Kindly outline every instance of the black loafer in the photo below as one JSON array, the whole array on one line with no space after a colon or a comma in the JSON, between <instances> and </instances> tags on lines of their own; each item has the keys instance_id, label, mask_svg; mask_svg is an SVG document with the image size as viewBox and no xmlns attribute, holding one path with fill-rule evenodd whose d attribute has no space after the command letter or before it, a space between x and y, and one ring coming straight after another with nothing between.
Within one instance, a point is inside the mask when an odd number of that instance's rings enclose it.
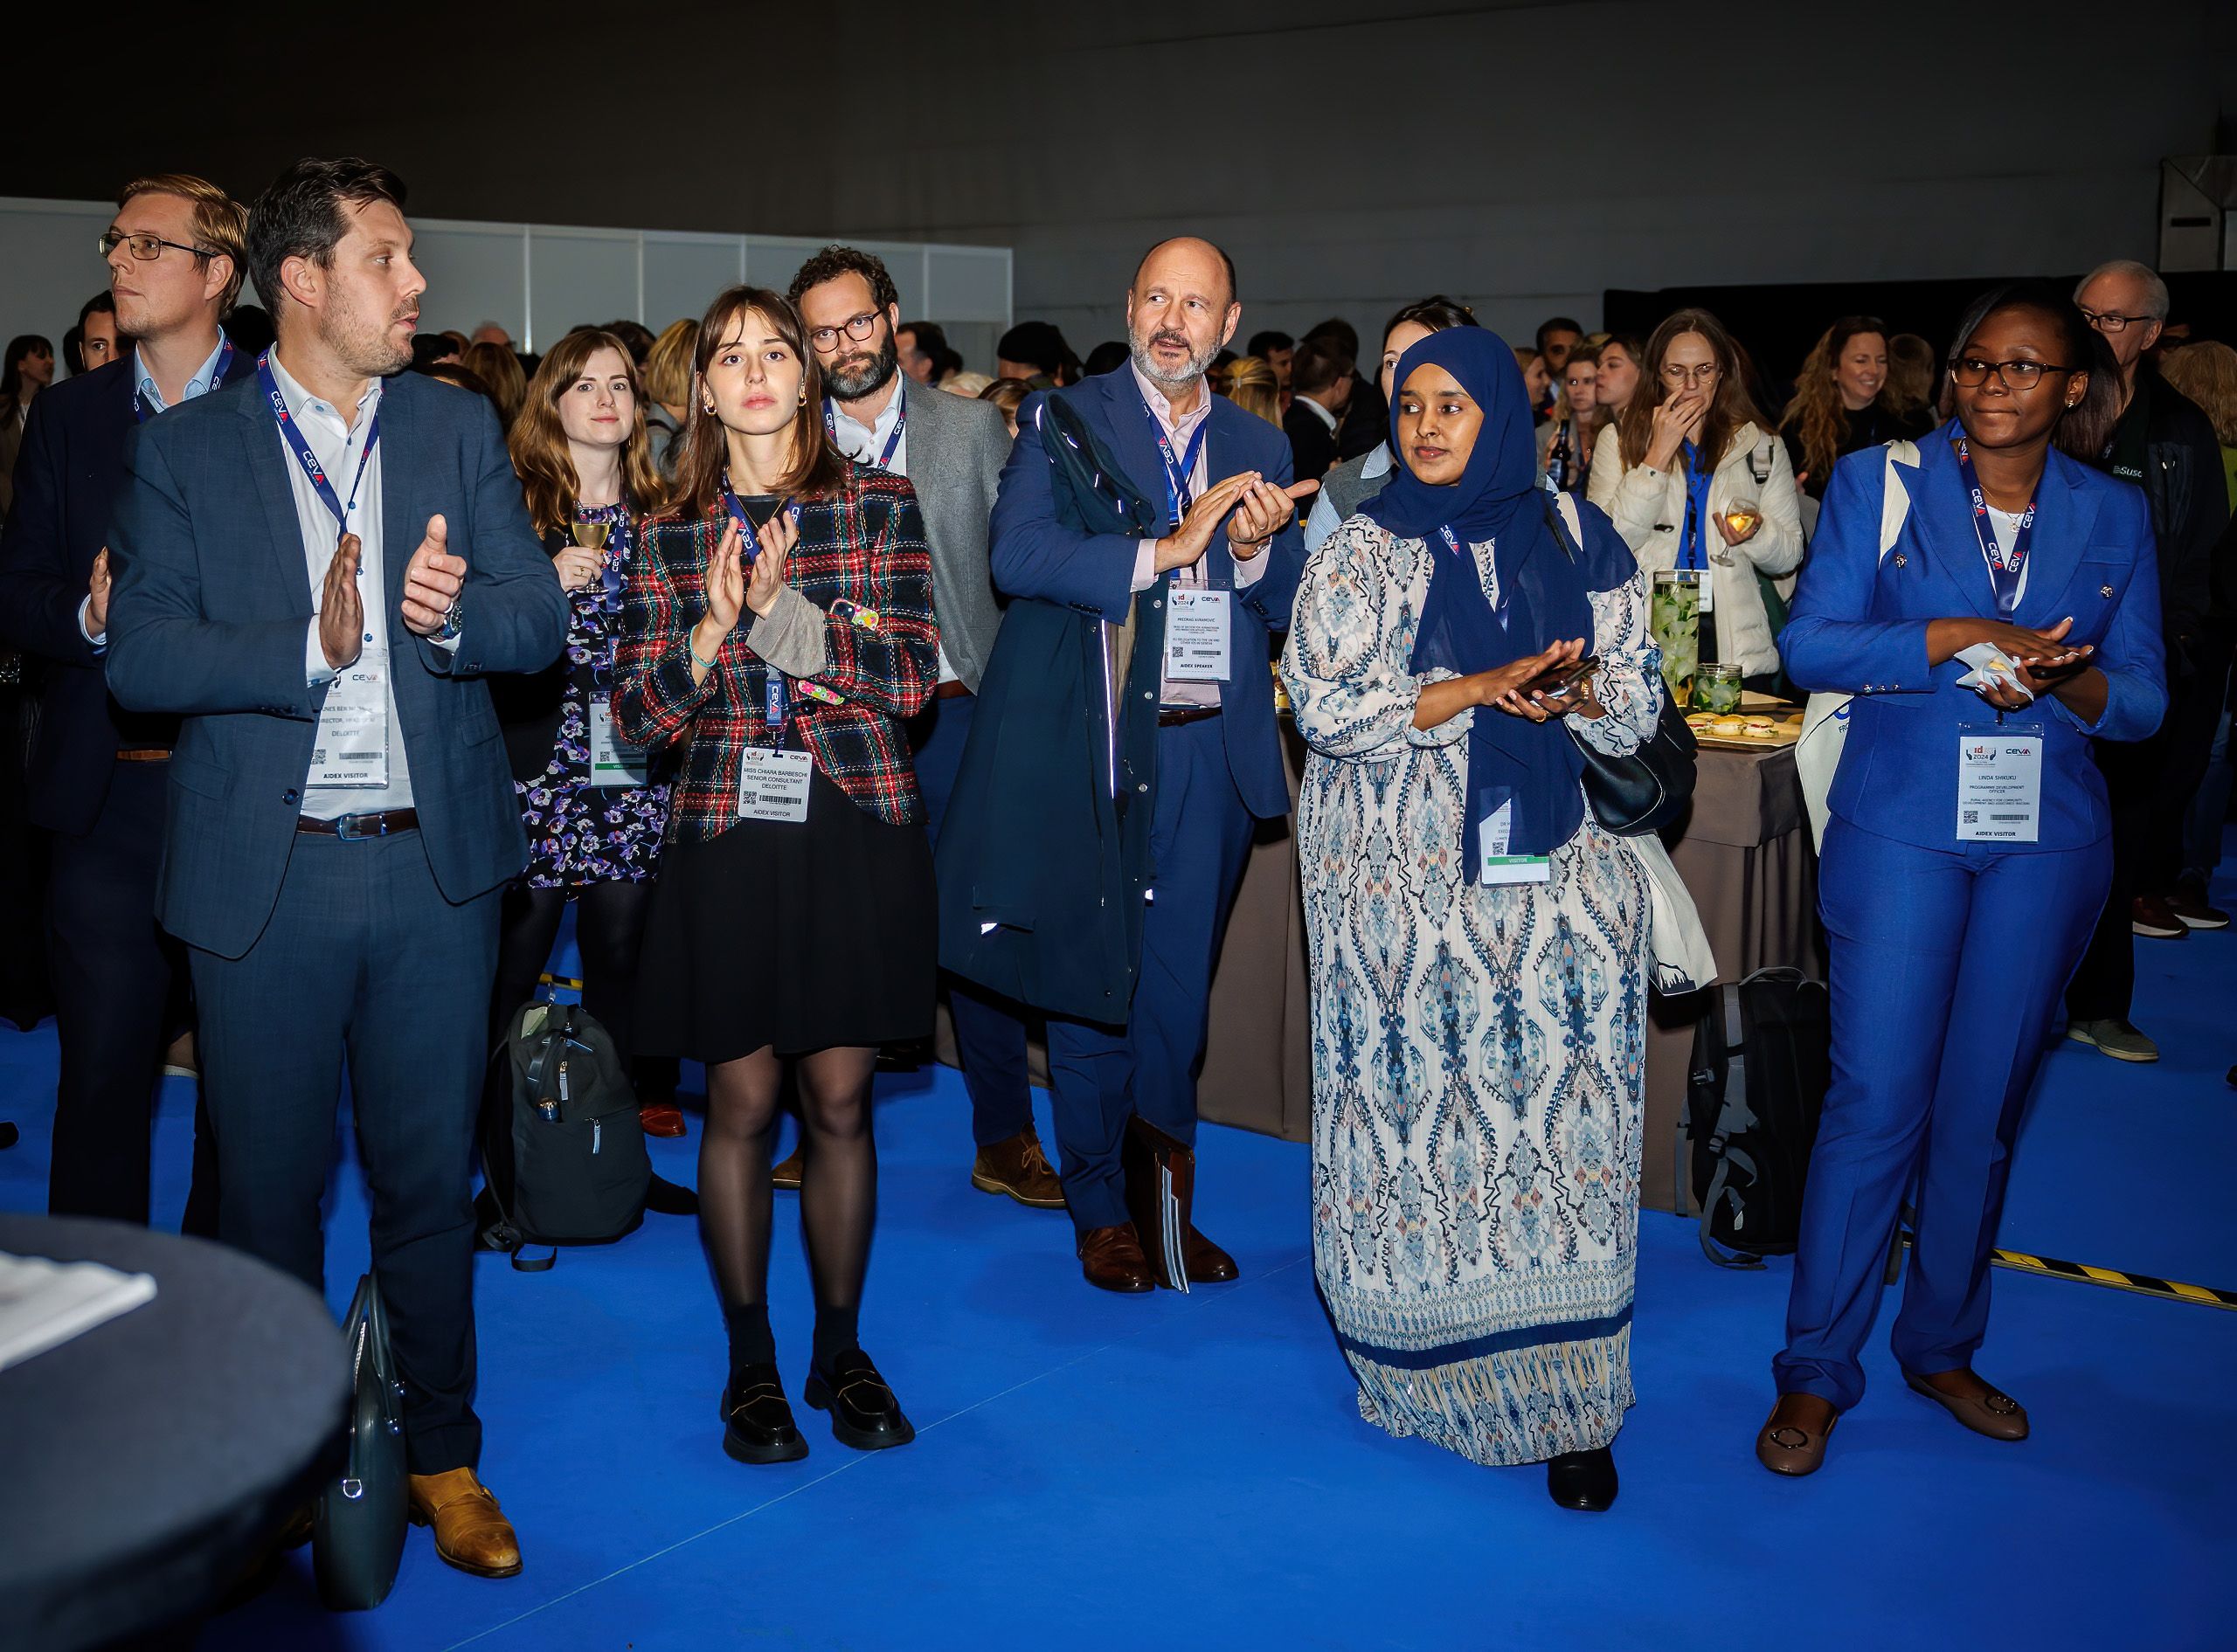
<instances>
[{"instance_id":1,"label":"black loafer","mask_svg":"<svg viewBox=\"0 0 2237 1652\"><path fill-rule=\"evenodd\" d=\"M724 1449L735 1461L760 1464L796 1461L807 1456L808 1446L797 1427L775 1365L763 1364L747 1366L723 1393L721 1406L725 1428Z\"/></svg>"},{"instance_id":2,"label":"black loafer","mask_svg":"<svg viewBox=\"0 0 2237 1652\"><path fill-rule=\"evenodd\" d=\"M1603 1448L1593 1450L1557 1455L1547 1462L1548 1489L1550 1498L1559 1506L1577 1511L1601 1512L1609 1509L1616 1499L1619 1484L1610 1448Z\"/></svg>"},{"instance_id":3,"label":"black loafer","mask_svg":"<svg viewBox=\"0 0 2237 1652\"><path fill-rule=\"evenodd\" d=\"M804 1386L804 1399L812 1407L830 1413L835 1439L857 1450L878 1450L905 1445L915 1439L915 1430L903 1413L897 1398L867 1355L858 1349L841 1355L829 1372L813 1369Z\"/></svg>"}]
</instances>

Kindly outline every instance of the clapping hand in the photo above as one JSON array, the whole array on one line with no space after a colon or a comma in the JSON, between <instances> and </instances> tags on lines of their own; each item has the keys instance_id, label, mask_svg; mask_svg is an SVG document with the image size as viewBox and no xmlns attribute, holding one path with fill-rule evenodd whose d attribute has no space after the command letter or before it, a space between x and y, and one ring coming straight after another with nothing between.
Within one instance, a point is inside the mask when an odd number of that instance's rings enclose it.
<instances>
[{"instance_id":1,"label":"clapping hand","mask_svg":"<svg viewBox=\"0 0 2237 1652\"><path fill-rule=\"evenodd\" d=\"M1235 558L1245 562L1262 553L1266 541L1294 518L1298 502L1319 490L1320 484L1313 480L1300 481L1284 487L1262 480L1254 480L1240 494L1236 507L1225 527Z\"/></svg>"},{"instance_id":2,"label":"clapping hand","mask_svg":"<svg viewBox=\"0 0 2237 1652\"><path fill-rule=\"evenodd\" d=\"M447 552L447 527L444 517L440 513L430 517L423 538L407 563L403 583L402 616L406 627L415 634L429 638L445 628L452 605L462 591L467 570L466 560Z\"/></svg>"},{"instance_id":3,"label":"clapping hand","mask_svg":"<svg viewBox=\"0 0 2237 1652\"><path fill-rule=\"evenodd\" d=\"M788 502L776 509L757 531L758 550L744 591L744 602L758 617L766 617L772 610L785 584L785 570L788 554L798 543L796 509Z\"/></svg>"},{"instance_id":4,"label":"clapping hand","mask_svg":"<svg viewBox=\"0 0 2237 1652\"><path fill-rule=\"evenodd\" d=\"M102 636L107 630L108 605L113 584L108 549L104 545L97 553L90 576L85 624L87 633L96 638Z\"/></svg>"},{"instance_id":5,"label":"clapping hand","mask_svg":"<svg viewBox=\"0 0 2237 1652\"><path fill-rule=\"evenodd\" d=\"M1160 574L1199 562L1209 546L1214 530L1243 493L1261 480L1257 472L1244 472L1223 480L1194 500L1179 526L1157 543L1153 563L1154 570Z\"/></svg>"},{"instance_id":6,"label":"clapping hand","mask_svg":"<svg viewBox=\"0 0 2237 1652\"><path fill-rule=\"evenodd\" d=\"M2054 626L2037 629L1987 620L1976 621L1976 641L1991 643L2012 659L2018 669L2017 677L2026 694L2005 683L1994 681L1977 686L1976 690L1984 701L2004 711L2024 710L2032 702L2030 698L2050 692L2087 662L2095 650L2088 645L2069 647L2064 645L2073 623L2070 616Z\"/></svg>"},{"instance_id":7,"label":"clapping hand","mask_svg":"<svg viewBox=\"0 0 2237 1652\"><path fill-rule=\"evenodd\" d=\"M1529 694L1529 685L1541 675L1575 663L1585 652L1584 640L1556 641L1545 651L1473 675L1469 681L1476 686L1477 702L1538 723L1576 708L1577 702L1568 694L1550 698Z\"/></svg>"},{"instance_id":8,"label":"clapping hand","mask_svg":"<svg viewBox=\"0 0 2237 1652\"><path fill-rule=\"evenodd\" d=\"M318 615L319 634L322 650L329 667L338 672L356 662L362 650L364 632L362 599L357 584L363 549L358 536L346 533L341 536L326 573Z\"/></svg>"}]
</instances>

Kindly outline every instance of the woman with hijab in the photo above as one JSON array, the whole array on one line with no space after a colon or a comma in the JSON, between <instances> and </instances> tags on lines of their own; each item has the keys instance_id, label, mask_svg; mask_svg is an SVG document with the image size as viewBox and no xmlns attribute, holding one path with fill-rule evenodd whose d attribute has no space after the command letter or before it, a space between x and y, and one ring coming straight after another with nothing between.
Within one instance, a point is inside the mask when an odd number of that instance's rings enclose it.
<instances>
[{"instance_id":1,"label":"woman with hijab","mask_svg":"<svg viewBox=\"0 0 2237 1652\"><path fill-rule=\"evenodd\" d=\"M1547 1462L1549 1493L1565 1508L1605 1510L1617 1490L1610 1446L1633 1398L1628 1357L1636 1248L1650 907L1642 864L1587 811L1579 743L1627 756L1656 728L1663 691L1637 563L1604 515L1580 502L1568 528L1537 483L1532 407L1512 350L1490 331L1463 326L1423 335L1396 363L1389 439L1398 462L1388 485L1312 553L1281 667L1309 751L1298 818L1313 985L1313 1240L1318 1278L1359 1386L1361 1415L1396 1435L1420 1435L1487 1466Z\"/></svg>"}]
</instances>

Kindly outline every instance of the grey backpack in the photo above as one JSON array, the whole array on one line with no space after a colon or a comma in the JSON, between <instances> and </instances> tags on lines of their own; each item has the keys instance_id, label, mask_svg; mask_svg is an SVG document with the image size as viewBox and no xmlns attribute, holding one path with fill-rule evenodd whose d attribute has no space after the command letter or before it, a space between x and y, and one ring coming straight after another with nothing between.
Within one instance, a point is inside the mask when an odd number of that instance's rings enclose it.
<instances>
[{"instance_id":1,"label":"grey backpack","mask_svg":"<svg viewBox=\"0 0 2237 1652\"><path fill-rule=\"evenodd\" d=\"M522 1006L494 1060L506 1063L499 1088L510 1104L489 1109L483 1145L484 1168L495 1219L483 1226L481 1243L509 1253L515 1268L524 1272L549 1269L557 1255L524 1261L523 1246L611 1242L635 1228L642 1219L652 1175L627 1067L606 1029L578 1005L561 1005L537 999Z\"/></svg>"}]
</instances>

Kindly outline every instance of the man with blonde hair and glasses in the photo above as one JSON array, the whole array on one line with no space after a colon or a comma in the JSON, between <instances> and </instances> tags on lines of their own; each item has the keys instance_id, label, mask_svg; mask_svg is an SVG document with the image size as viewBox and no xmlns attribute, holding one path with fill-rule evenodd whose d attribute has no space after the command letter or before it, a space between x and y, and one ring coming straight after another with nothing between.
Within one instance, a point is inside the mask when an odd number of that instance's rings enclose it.
<instances>
[{"instance_id":1,"label":"man with blonde hair and glasses","mask_svg":"<svg viewBox=\"0 0 2237 1652\"><path fill-rule=\"evenodd\" d=\"M213 183L187 174L154 174L128 183L98 246L107 268L119 342L116 358L55 386L33 404L18 465L17 501L0 543L0 639L45 661L38 734L27 763L30 818L52 836L48 919L60 1062L50 1175L50 1211L145 1224L150 1218L150 1119L168 1031L164 1019L183 962L178 944L160 931L154 915L176 716L125 712L107 694L103 674L112 571L107 543L113 507L121 488L128 439L138 425L253 370L222 329L246 275L246 211ZM198 1107L194 1176L184 1225L190 1234L216 1233L216 1189L206 1119Z\"/></svg>"},{"instance_id":2,"label":"man with blonde hair and glasses","mask_svg":"<svg viewBox=\"0 0 2237 1652\"><path fill-rule=\"evenodd\" d=\"M2100 462L2104 469L2144 488L2156 535L2170 707L2158 732L2145 741L2099 747L2113 805L2114 877L2105 914L2068 991L2069 1036L2123 1061L2154 1061L2157 1046L2130 1022L2135 937L2181 940L2193 929L2223 929L2228 914L2176 895L2182 869L2182 822L2206 765L2231 660L2233 615L2216 605L2212 587L2213 560L2230 514L2220 451L2210 421L2197 406L2159 377L2144 358L2161 335L2171 308L2167 285L2149 266L2123 259L2102 264L2078 282L2073 296L2085 320L2102 335L2118 369L2123 411Z\"/></svg>"}]
</instances>

